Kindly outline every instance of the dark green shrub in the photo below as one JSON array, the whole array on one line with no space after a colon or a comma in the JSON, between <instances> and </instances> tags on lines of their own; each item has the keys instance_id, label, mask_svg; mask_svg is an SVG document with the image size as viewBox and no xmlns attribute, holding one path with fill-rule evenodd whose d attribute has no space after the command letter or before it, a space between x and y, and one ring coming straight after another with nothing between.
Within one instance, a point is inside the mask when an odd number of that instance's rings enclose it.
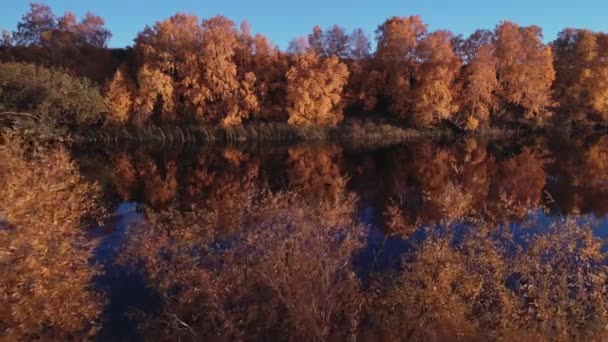
<instances>
[{"instance_id":1,"label":"dark green shrub","mask_svg":"<svg viewBox=\"0 0 608 342\"><path fill-rule=\"evenodd\" d=\"M62 126L69 127L88 125L101 121L103 115L107 110L100 92L89 80L71 76L61 70L49 69L31 64L17 63L0 63L0 112L8 112L31 113L39 117L41 122L48 123L58 127Z\"/></svg>"}]
</instances>

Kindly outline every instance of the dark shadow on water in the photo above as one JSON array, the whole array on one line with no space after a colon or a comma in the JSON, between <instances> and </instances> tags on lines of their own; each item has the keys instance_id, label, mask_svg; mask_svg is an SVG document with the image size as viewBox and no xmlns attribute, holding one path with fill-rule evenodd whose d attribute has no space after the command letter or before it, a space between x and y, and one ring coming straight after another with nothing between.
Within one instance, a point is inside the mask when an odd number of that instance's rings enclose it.
<instances>
[{"instance_id":1,"label":"dark shadow on water","mask_svg":"<svg viewBox=\"0 0 608 342\"><path fill-rule=\"evenodd\" d=\"M106 295L107 303L101 316L102 328L96 337L100 341L127 341L142 340L137 331L138 321L133 315L138 312L145 313L152 313L161 310L161 299L155 291L147 286L144 275L139 272L135 267L121 265L116 261L125 242L127 232L131 226L141 222L141 215L137 209L138 205L134 203L123 202L118 207L110 222L101 230L103 235L98 237L100 241L94 253L94 262L103 265L103 275L96 280L95 288Z\"/></svg>"}]
</instances>

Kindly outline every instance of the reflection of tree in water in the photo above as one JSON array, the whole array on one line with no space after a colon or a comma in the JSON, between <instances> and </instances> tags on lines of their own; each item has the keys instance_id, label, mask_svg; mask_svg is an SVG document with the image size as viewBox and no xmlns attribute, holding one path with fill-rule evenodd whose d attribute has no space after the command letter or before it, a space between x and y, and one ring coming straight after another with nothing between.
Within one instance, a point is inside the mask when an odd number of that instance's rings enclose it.
<instances>
[{"instance_id":1,"label":"reflection of tree in water","mask_svg":"<svg viewBox=\"0 0 608 342\"><path fill-rule=\"evenodd\" d=\"M113 166L113 171L112 180L116 191L122 200L131 200L136 198L140 194L145 202L155 207L159 207L170 202L176 198L178 189L177 172L177 162L173 160L167 160L159 163L153 159L150 155L140 150L133 153L127 153L123 152L112 155L110 159Z\"/></svg>"},{"instance_id":2,"label":"reflection of tree in water","mask_svg":"<svg viewBox=\"0 0 608 342\"><path fill-rule=\"evenodd\" d=\"M495 207L488 214L494 216L503 214L507 208L511 214L514 209L522 209L514 215L522 216L525 215L528 209L533 209L542 204L543 197L543 190L545 186L547 175L545 171L546 158L543 153L525 146L520 153L497 163L497 170L492 182L489 202Z\"/></svg>"},{"instance_id":3,"label":"reflection of tree in water","mask_svg":"<svg viewBox=\"0 0 608 342\"><path fill-rule=\"evenodd\" d=\"M149 158L143 158L138 165L142 166L139 170L140 176L143 181L143 189L145 198L147 198L150 204L154 206L158 206L171 202L177 195L177 162L172 160L164 164L164 169L162 173L155 162Z\"/></svg>"},{"instance_id":4,"label":"reflection of tree in water","mask_svg":"<svg viewBox=\"0 0 608 342\"><path fill-rule=\"evenodd\" d=\"M112 182L121 200L127 201L132 200L133 195L132 193L138 178L138 174L131 156L127 153L119 153L113 154L110 159L112 166Z\"/></svg>"},{"instance_id":5,"label":"reflection of tree in water","mask_svg":"<svg viewBox=\"0 0 608 342\"><path fill-rule=\"evenodd\" d=\"M589 137L584 139L575 138L571 139L559 138L551 139L552 150L559 152L550 166L550 173L556 175L552 181L548 183L548 191L555 199L557 205L564 214L574 214L592 212L601 217L608 213L608 179L606 171L608 167L608 139L604 137L597 138Z\"/></svg>"},{"instance_id":6,"label":"reflection of tree in water","mask_svg":"<svg viewBox=\"0 0 608 342\"><path fill-rule=\"evenodd\" d=\"M278 182L270 169L278 167L287 171L278 178L288 177L290 184L314 200L318 198L330 199L347 187L343 175L352 175L347 188L357 192L366 203L373 202L381 212L392 211L392 215L384 215L388 230L399 231L398 226L410 227L422 224L440 224L480 213L490 216L509 214L514 218L526 214L525 202L530 208L552 201L561 202L551 184L546 183L548 171L553 162L543 147L524 147L505 156L496 155L488 150L487 142L470 138L451 145L422 142L385 152L384 156L356 157L342 152L342 148L332 145L319 147L301 146L291 147L286 154L275 154L269 157L233 149L218 151L201 151L191 156L180 156L174 159L154 160L144 153L118 154L111 157L115 168L114 186L123 199L137 199L136 193L143 196L142 201L159 208L177 198L185 207L204 199L210 206L222 213L218 218L225 221L222 225L229 228L233 219L230 213L234 207L250 205L252 188ZM579 184L574 188L586 198L600 198L603 191L601 148L593 147L581 154L581 160L569 164L576 165L589 165L588 169L565 167L560 170L560 179L576 171L590 173L584 177L571 175L572 184ZM280 160L279 164L269 167L268 159ZM511 209L524 209L517 214ZM549 196L544 190L549 186ZM396 220L398 212L402 217Z\"/></svg>"},{"instance_id":7,"label":"reflection of tree in water","mask_svg":"<svg viewBox=\"0 0 608 342\"><path fill-rule=\"evenodd\" d=\"M342 148L336 145L328 145L320 147L295 147L289 149L289 176L292 186L302 191L313 200L331 200L340 198L344 190L346 184L341 170L342 154Z\"/></svg>"},{"instance_id":8,"label":"reflection of tree in water","mask_svg":"<svg viewBox=\"0 0 608 342\"><path fill-rule=\"evenodd\" d=\"M583 163L576 168L583 171L580 180L581 185L587 191L594 200L597 210L601 213L608 213L608 200L607 196L608 192L608 137L604 136L600 140L583 153Z\"/></svg>"},{"instance_id":9,"label":"reflection of tree in water","mask_svg":"<svg viewBox=\"0 0 608 342\"><path fill-rule=\"evenodd\" d=\"M356 329L362 302L360 286L351 266L352 255L361 247L361 236L365 230L354 221L355 197L346 193L337 194L331 201L308 201L298 192L282 192L273 194L258 188L250 207L233 207L233 216L238 219L230 237L216 230L218 211L196 206L191 212L182 213L173 209L158 213L146 211L147 221L132 230L123 260L143 266L150 285L162 293L165 300L164 310L160 315L145 317L142 324L146 335L171 339L178 337L200 338L218 333L236 338L267 338L286 339L292 337L321 340L333 336L345 336Z\"/></svg>"},{"instance_id":10,"label":"reflection of tree in water","mask_svg":"<svg viewBox=\"0 0 608 342\"><path fill-rule=\"evenodd\" d=\"M217 213L215 225L227 232L231 231L242 218L238 215L248 215L256 194L258 183L263 182L260 178L260 160L247 153L234 149L224 149L219 153L213 154L201 152L196 155L195 162L185 170L185 189L182 200L183 204L187 207L195 206L199 203L205 203L208 208Z\"/></svg>"},{"instance_id":11,"label":"reflection of tree in water","mask_svg":"<svg viewBox=\"0 0 608 342\"><path fill-rule=\"evenodd\" d=\"M95 321L102 308L101 298L91 290L92 282L99 270L89 262L93 247L85 237L83 218L98 213L97 200L97 187L84 183L69 155L64 149L25 152L17 139L6 137L5 144L0 146L0 209L0 336L8 341L41 339L46 340L64 340L95 332Z\"/></svg>"},{"instance_id":12,"label":"reflection of tree in water","mask_svg":"<svg viewBox=\"0 0 608 342\"><path fill-rule=\"evenodd\" d=\"M411 233L415 226L422 224L449 224L482 214L492 217L508 214L515 218L524 216L529 208L535 208L542 204L544 187L547 175L545 169L547 159L544 153L525 147L518 153L499 161L486 150L486 145L473 139L468 139L454 146L444 146L428 143L421 143L411 148L407 156L394 156L395 164L391 166L392 173L388 177L392 185L388 190L390 196L384 208L384 214L388 231ZM513 211L521 208L519 212Z\"/></svg>"}]
</instances>

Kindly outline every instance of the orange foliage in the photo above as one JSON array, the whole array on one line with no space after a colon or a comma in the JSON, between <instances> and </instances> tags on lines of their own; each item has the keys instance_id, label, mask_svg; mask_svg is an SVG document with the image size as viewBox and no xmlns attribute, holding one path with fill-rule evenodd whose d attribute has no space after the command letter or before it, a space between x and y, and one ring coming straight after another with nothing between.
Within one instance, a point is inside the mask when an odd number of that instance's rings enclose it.
<instances>
[{"instance_id":1,"label":"orange foliage","mask_svg":"<svg viewBox=\"0 0 608 342\"><path fill-rule=\"evenodd\" d=\"M313 125L324 126L334 126L343 120L342 104L343 89L347 81L349 73L345 64L340 62L337 57L321 58L313 53L307 53L295 57L294 65L287 73L287 111L289 115L288 123L299 126L309 126Z\"/></svg>"},{"instance_id":2,"label":"orange foliage","mask_svg":"<svg viewBox=\"0 0 608 342\"><path fill-rule=\"evenodd\" d=\"M339 198L345 189L345 180L341 170L341 160L342 150L339 146L331 145L316 148L310 147L296 147L289 149L289 174L293 188L312 195L315 201L327 201L331 203L335 198Z\"/></svg>"},{"instance_id":3,"label":"orange foliage","mask_svg":"<svg viewBox=\"0 0 608 342\"><path fill-rule=\"evenodd\" d=\"M144 121L155 108L159 97L162 99L162 114L171 116L176 104L174 98L181 95L185 97L186 106L194 101L196 89L188 86L198 87L201 77L200 72L195 64L200 48L202 36L202 31L197 17L179 13L166 20L158 22L152 27L147 27L137 36L135 48L139 55L142 66L139 70L138 77L139 93L137 99L139 107L140 116Z\"/></svg>"},{"instance_id":4,"label":"orange foliage","mask_svg":"<svg viewBox=\"0 0 608 342\"><path fill-rule=\"evenodd\" d=\"M94 247L85 235L86 223L83 219L100 213L98 201L98 187L84 182L66 150L37 150L32 154L22 147L19 139L4 135L4 144L0 146L0 190L0 207L2 211L0 219L0 336L7 340L69 340L77 334L95 333L95 321L101 312L102 304L100 296L94 293L91 288L95 277L99 274L99 269L89 263Z\"/></svg>"},{"instance_id":5,"label":"orange foliage","mask_svg":"<svg viewBox=\"0 0 608 342\"><path fill-rule=\"evenodd\" d=\"M233 59L237 42L237 31L233 22L222 16L219 16L203 21L203 43L200 64L203 68L204 82L201 94L206 103L200 103L204 108L197 108L197 114L200 121L206 121L210 118L220 118L225 114L222 123L226 125L239 124L243 118L247 118L251 112L257 110L258 102L252 91L252 85L255 80L255 74L247 73L244 80L239 80L237 76L237 67Z\"/></svg>"},{"instance_id":6,"label":"orange foliage","mask_svg":"<svg viewBox=\"0 0 608 342\"><path fill-rule=\"evenodd\" d=\"M589 97L593 91L590 87L591 83L590 81L593 74L592 69L594 63L597 56L597 38L593 33L587 30L581 30L567 29L560 32L556 40L553 45L553 49L555 57L554 65L556 70L557 79L554 86L556 98L559 99L561 109L568 113L568 117L563 117L564 120L572 119L578 122L582 122L586 119L587 113L590 109L591 101Z\"/></svg>"},{"instance_id":7,"label":"orange foliage","mask_svg":"<svg viewBox=\"0 0 608 342\"><path fill-rule=\"evenodd\" d=\"M271 44L267 37L257 33L253 38L247 29L242 28L235 53L235 61L242 86L249 89L240 89L241 96L249 106L253 118L265 120L281 118L285 105L285 90L286 86L285 75L288 69L287 60L277 47Z\"/></svg>"},{"instance_id":8,"label":"orange foliage","mask_svg":"<svg viewBox=\"0 0 608 342\"><path fill-rule=\"evenodd\" d=\"M580 29L565 29L551 46L543 43L541 28L537 26L522 27L509 21L501 22L493 31L477 30L467 39L442 31L429 33L420 16L390 17L376 29L377 50L371 55L369 39L362 29L355 29L350 33L337 24L324 29L316 25L310 34L292 40L285 54L260 34L253 35L247 22L238 29L234 22L222 16L213 17L202 21L194 15L179 13L144 29L136 38L134 49L106 49L110 35L102 18L90 13L79 19L71 11L57 17L46 4L32 3L13 33L3 30L0 39L0 60L20 61L64 68L78 75L85 76L108 88L108 103L113 109L106 121L113 124L143 123L151 119L176 123L192 123L238 125L250 119L264 121L289 121L297 125L334 125L341 121L344 106L355 116L361 111L387 112L415 127L436 126L441 119L452 119L466 130L473 130L494 123L519 123L546 124L556 104L562 106L558 123L605 124L608 119L608 35ZM126 63L134 67L131 76L137 80L130 81L122 67L117 71L118 66ZM312 101L321 110L318 116L310 110ZM324 72L333 76L321 77Z\"/></svg>"},{"instance_id":9,"label":"orange foliage","mask_svg":"<svg viewBox=\"0 0 608 342\"><path fill-rule=\"evenodd\" d=\"M495 94L496 88L498 84L496 76L496 61L493 55L493 51L490 45L484 44L477 50L469 64L465 67L464 76L464 85L461 94L460 100L462 104L462 108L466 116L464 119L466 129L470 130L474 130L481 126L488 126L490 115L498 106Z\"/></svg>"},{"instance_id":10,"label":"orange foliage","mask_svg":"<svg viewBox=\"0 0 608 342\"><path fill-rule=\"evenodd\" d=\"M221 122L226 125L238 124L252 112L257 110L258 102L253 90L256 78L254 73L243 73L240 80L234 58L237 45L237 31L233 22L221 16L205 20L200 25L198 18L191 15L177 14L165 21L157 22L153 28L147 28L136 38L136 48L141 56L143 67L140 72L141 78L138 83L142 90L140 98L143 111L151 111L158 95L163 95L163 114L174 116L174 109L183 110L193 114L199 122ZM182 100L178 103L173 100L174 95Z\"/></svg>"},{"instance_id":11,"label":"orange foliage","mask_svg":"<svg viewBox=\"0 0 608 342\"><path fill-rule=\"evenodd\" d=\"M454 101L453 94L453 83L460 69L460 63L451 47L452 33L445 31L438 31L429 34L421 40L415 51L417 60L420 65L415 75L417 83L413 93L415 101L411 120L414 126L426 127L436 123L441 119L450 118L458 108Z\"/></svg>"},{"instance_id":12,"label":"orange foliage","mask_svg":"<svg viewBox=\"0 0 608 342\"><path fill-rule=\"evenodd\" d=\"M157 69L149 68L146 64L138 71L137 79L139 86L138 93L135 102L135 112L137 115L135 119L137 123L142 123L148 120L153 113L160 110L162 116L171 120L173 117L172 115L175 104L174 102L175 92L174 84L171 78Z\"/></svg>"},{"instance_id":13,"label":"orange foliage","mask_svg":"<svg viewBox=\"0 0 608 342\"><path fill-rule=\"evenodd\" d=\"M584 124L598 122L603 123L608 120L608 93L606 89L608 82L608 64L606 60L608 53L608 39L606 35L585 30L566 29L560 33L553 46L555 55L555 67L557 74L557 80L555 84L556 94L565 115L562 119L567 120L571 119L577 123Z\"/></svg>"},{"instance_id":14,"label":"orange foliage","mask_svg":"<svg viewBox=\"0 0 608 342\"><path fill-rule=\"evenodd\" d=\"M414 77L416 68L415 57L416 48L422 36L426 34L427 27L418 16L410 17L393 17L382 23L376 32L378 45L374 60L374 67L367 81L364 98L365 109L372 109L376 107L379 100L384 99L389 102L388 107L391 113L404 118L411 112L413 104L411 79Z\"/></svg>"},{"instance_id":15,"label":"orange foliage","mask_svg":"<svg viewBox=\"0 0 608 342\"><path fill-rule=\"evenodd\" d=\"M594 238L590 228L571 219L550 226L547 233L535 234L522 244L505 232L499 237L500 228L494 224L482 222L460 235L454 232L442 233L429 231L429 236L417 246L412 256L404 260L404 272L395 279L389 279L392 285L377 297L370 299L371 315L378 324L378 333L383 336L382 340L394 340L405 336L412 340L450 340L457 336L465 340L487 340L499 337L509 340L529 339L566 341L575 340L603 340L606 336L604 326L608 321L606 297L603 286L608 279L601 239Z\"/></svg>"},{"instance_id":16,"label":"orange foliage","mask_svg":"<svg viewBox=\"0 0 608 342\"><path fill-rule=\"evenodd\" d=\"M105 120L111 124L123 124L128 123L131 119L134 98L135 85L129 75L125 64L123 64L116 72L112 80L108 86L108 89L105 95L105 102L110 112Z\"/></svg>"},{"instance_id":17,"label":"orange foliage","mask_svg":"<svg viewBox=\"0 0 608 342\"><path fill-rule=\"evenodd\" d=\"M549 115L548 109L553 103L551 95L551 87L555 77L551 48L543 44L541 30L538 26L520 27L513 23L506 21L498 25L495 31L495 52L497 60L498 86L498 91L501 98L506 104L520 106L524 115L511 118L519 121L520 119L532 120L537 123L543 123Z\"/></svg>"}]
</instances>

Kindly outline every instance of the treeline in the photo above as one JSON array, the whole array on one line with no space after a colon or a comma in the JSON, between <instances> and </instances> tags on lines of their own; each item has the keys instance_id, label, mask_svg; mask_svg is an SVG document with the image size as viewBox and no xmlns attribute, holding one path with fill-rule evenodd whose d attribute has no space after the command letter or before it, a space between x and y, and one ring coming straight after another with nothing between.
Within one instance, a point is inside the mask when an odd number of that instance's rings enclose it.
<instances>
[{"instance_id":1,"label":"treeline","mask_svg":"<svg viewBox=\"0 0 608 342\"><path fill-rule=\"evenodd\" d=\"M562 126L606 126L608 118L608 34L566 28L553 43L543 44L541 27L536 26L523 27L508 21L501 22L492 30L479 30L466 38L444 30L430 32L419 16L391 17L376 29L376 48L372 52L370 38L359 28L349 33L338 25L325 29L316 26L309 35L294 39L286 51L281 51L261 34L252 34L247 22L240 25L222 16L201 20L195 16L181 13L147 27L135 38L134 45L125 49L106 49L110 34L102 18L89 13L80 21L70 12L58 18L47 5L31 4L31 10L24 15L15 32L3 31L0 52L0 60L33 63L48 67L60 67L72 75L88 78L99 84L103 92L105 108L98 121L111 125L143 125L149 123L189 123L233 125L249 122L284 122L299 126L335 126L348 117L389 122L416 128L443 126L445 119L467 130L483 129L493 125L512 125L538 127L554 124Z\"/></svg>"}]
</instances>

